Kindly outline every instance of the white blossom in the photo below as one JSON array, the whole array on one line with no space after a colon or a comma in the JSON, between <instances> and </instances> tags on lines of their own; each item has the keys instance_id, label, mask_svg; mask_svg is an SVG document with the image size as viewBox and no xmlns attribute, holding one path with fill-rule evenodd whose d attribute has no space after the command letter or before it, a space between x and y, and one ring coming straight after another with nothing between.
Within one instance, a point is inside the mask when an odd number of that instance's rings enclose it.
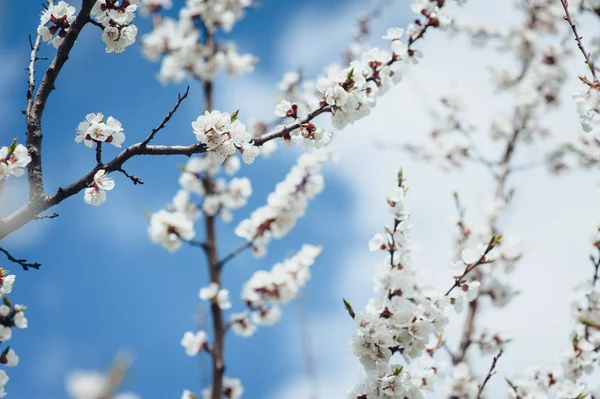
<instances>
[{"instance_id":1,"label":"white blossom","mask_svg":"<svg viewBox=\"0 0 600 399\"><path fill-rule=\"evenodd\" d=\"M114 188L115 184L113 179L106 176L106 171L102 169L95 172L94 179L90 186L85 190L84 199L85 203L95 206L100 205L106 201L106 191L110 191Z\"/></svg>"},{"instance_id":2,"label":"white blossom","mask_svg":"<svg viewBox=\"0 0 600 399\"><path fill-rule=\"evenodd\" d=\"M25 171L25 167L31 162L31 158L25 146L15 143L10 148L5 146L0 149L0 182L6 179L11 175L18 177L23 175Z\"/></svg>"},{"instance_id":3,"label":"white blossom","mask_svg":"<svg viewBox=\"0 0 600 399\"><path fill-rule=\"evenodd\" d=\"M171 252L180 248L183 240L187 241L192 240L195 236L195 232L193 224L182 212L169 212L165 210L161 210L156 213L152 214L150 218L150 225L148 228L148 233L152 242L161 244L166 249Z\"/></svg>"},{"instance_id":4,"label":"white blossom","mask_svg":"<svg viewBox=\"0 0 600 399\"><path fill-rule=\"evenodd\" d=\"M94 142L96 143L100 143L104 142L109 143L116 147L120 148L124 141L125 137L121 123L114 118L109 116L105 122L103 113L91 113L86 116L84 121L79 124L76 133L75 141L78 143L83 142L88 148L92 148Z\"/></svg>"},{"instance_id":5,"label":"white blossom","mask_svg":"<svg viewBox=\"0 0 600 399\"><path fill-rule=\"evenodd\" d=\"M75 7L71 6L64 1L59 1L57 4L49 5L47 9L42 12L40 19L40 23L37 29L37 33L41 36L42 40L47 43L52 43L55 48L58 48L66 36L69 28L75 20ZM51 25L47 26L49 22Z\"/></svg>"},{"instance_id":6,"label":"white blossom","mask_svg":"<svg viewBox=\"0 0 600 399\"><path fill-rule=\"evenodd\" d=\"M184 333L184 335L181 341L181 345L184 347L185 351L188 356L195 356L198 352L207 348L207 335L205 331L199 331L195 334L189 331Z\"/></svg>"}]
</instances>

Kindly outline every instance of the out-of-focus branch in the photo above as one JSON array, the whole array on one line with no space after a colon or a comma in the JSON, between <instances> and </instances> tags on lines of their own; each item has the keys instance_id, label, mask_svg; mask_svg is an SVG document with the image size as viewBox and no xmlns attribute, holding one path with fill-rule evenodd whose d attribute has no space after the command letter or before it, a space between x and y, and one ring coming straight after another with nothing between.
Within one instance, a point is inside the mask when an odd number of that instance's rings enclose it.
<instances>
[{"instance_id":1,"label":"out-of-focus branch","mask_svg":"<svg viewBox=\"0 0 600 399\"><path fill-rule=\"evenodd\" d=\"M305 296L299 293L297 300L298 320L300 326L301 344L303 358L304 358L306 374L310 387L310 394L309 399L319 399L319 389L317 379L315 359L312 347L312 343L309 319L306 307L307 305Z\"/></svg>"},{"instance_id":2,"label":"out-of-focus branch","mask_svg":"<svg viewBox=\"0 0 600 399\"><path fill-rule=\"evenodd\" d=\"M484 389L486 385L491 378L495 373L496 364L503 353L504 352L501 348L497 355L493 358L492 363L488 372L483 382L480 386L477 395L477 399L480 399L482 395Z\"/></svg>"},{"instance_id":3,"label":"out-of-focus branch","mask_svg":"<svg viewBox=\"0 0 600 399\"><path fill-rule=\"evenodd\" d=\"M222 259L219 263L219 267L221 268L225 265L224 264L228 262L247 249L251 248L253 244L253 241L247 241L247 242L241 245L234 250Z\"/></svg>"},{"instance_id":4,"label":"out-of-focus branch","mask_svg":"<svg viewBox=\"0 0 600 399\"><path fill-rule=\"evenodd\" d=\"M530 115L527 111L521 116L521 120L517 120L518 111L516 111L513 132L506 145L502 159L498 168L498 173L496 177L496 182L494 194L494 198L504 200L504 193L507 179L511 172L510 164L513 158L518 140L528 121ZM479 307L479 296L469 303L467 315L463 326L459 348L452 359L454 364L458 364L464 360L467 351L473 342L472 338L475 328L476 317ZM497 221L497 215L493 214L490 218L489 222L489 226L493 234L498 234ZM477 271L476 279L481 280L481 273Z\"/></svg>"}]
</instances>

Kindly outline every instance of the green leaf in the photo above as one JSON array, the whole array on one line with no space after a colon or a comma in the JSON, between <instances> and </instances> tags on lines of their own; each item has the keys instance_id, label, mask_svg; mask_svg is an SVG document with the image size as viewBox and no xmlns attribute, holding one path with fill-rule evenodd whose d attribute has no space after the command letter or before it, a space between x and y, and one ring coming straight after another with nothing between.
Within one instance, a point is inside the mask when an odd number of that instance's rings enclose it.
<instances>
[{"instance_id":1,"label":"green leaf","mask_svg":"<svg viewBox=\"0 0 600 399\"><path fill-rule=\"evenodd\" d=\"M400 366L395 368L393 373L396 377L397 376L402 372L403 368L403 366Z\"/></svg>"},{"instance_id":2,"label":"green leaf","mask_svg":"<svg viewBox=\"0 0 600 399\"><path fill-rule=\"evenodd\" d=\"M349 80L353 79L354 75L354 67L348 72L347 76L347 80Z\"/></svg>"},{"instance_id":3,"label":"green leaf","mask_svg":"<svg viewBox=\"0 0 600 399\"><path fill-rule=\"evenodd\" d=\"M355 317L355 313L350 303L344 298L343 297L343 302L345 307L349 314L354 320Z\"/></svg>"},{"instance_id":4,"label":"green leaf","mask_svg":"<svg viewBox=\"0 0 600 399\"><path fill-rule=\"evenodd\" d=\"M9 156L14 153L15 150L17 146L17 138L14 138L13 142L12 143L8 149L8 156Z\"/></svg>"},{"instance_id":5,"label":"green leaf","mask_svg":"<svg viewBox=\"0 0 600 399\"><path fill-rule=\"evenodd\" d=\"M515 391L517 391L517 388L506 376L505 379L509 386Z\"/></svg>"}]
</instances>

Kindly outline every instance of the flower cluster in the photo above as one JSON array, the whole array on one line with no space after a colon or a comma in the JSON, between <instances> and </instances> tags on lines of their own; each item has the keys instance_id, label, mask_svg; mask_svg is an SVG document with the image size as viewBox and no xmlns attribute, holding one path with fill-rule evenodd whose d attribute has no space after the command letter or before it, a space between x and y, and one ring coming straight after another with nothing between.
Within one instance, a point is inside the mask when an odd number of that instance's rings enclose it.
<instances>
[{"instance_id":1,"label":"flower cluster","mask_svg":"<svg viewBox=\"0 0 600 399\"><path fill-rule=\"evenodd\" d=\"M237 112L231 114L218 111L206 111L204 115L199 116L192 124L193 131L196 136L198 141L204 144L210 161L218 164L222 163L230 156L236 153L236 150L242 154L243 161L247 164L251 164L260 152L259 148L251 143L251 135L246 129L245 125L240 122L237 118Z\"/></svg>"},{"instance_id":2,"label":"flower cluster","mask_svg":"<svg viewBox=\"0 0 600 399\"><path fill-rule=\"evenodd\" d=\"M293 143L299 147L305 149L319 149L328 145L332 137L331 133L321 128L318 128L313 122L300 123L300 127L294 130L288 135L284 135L283 138L285 143ZM275 115L284 118L298 118L298 104L290 102L286 100L283 100L277 105Z\"/></svg>"},{"instance_id":3,"label":"flower cluster","mask_svg":"<svg viewBox=\"0 0 600 399\"><path fill-rule=\"evenodd\" d=\"M229 291L226 289L222 289L216 282L211 282L208 286L201 289L199 293L199 298L202 300L209 300L213 302L219 306L223 310L231 308L231 303L229 300Z\"/></svg>"},{"instance_id":4,"label":"flower cluster","mask_svg":"<svg viewBox=\"0 0 600 399\"><path fill-rule=\"evenodd\" d=\"M593 131L595 126L598 122L598 118L597 116L600 111L600 87L588 87L587 91L574 93L573 96L581 125L584 132L588 133Z\"/></svg>"},{"instance_id":5,"label":"flower cluster","mask_svg":"<svg viewBox=\"0 0 600 399\"><path fill-rule=\"evenodd\" d=\"M222 396L229 399L237 399L241 398L244 391L243 387L240 380L223 376L223 389ZM212 388L205 388L202 393L202 399L210 399L212 396ZM198 399L195 395L189 391L185 391L180 399Z\"/></svg>"},{"instance_id":6,"label":"flower cluster","mask_svg":"<svg viewBox=\"0 0 600 399\"><path fill-rule=\"evenodd\" d=\"M162 18L159 13L161 8L170 8L170 2L152 0L144 2L146 7L153 12L154 29L151 33L144 35L141 42L144 56L153 61L158 60L164 55L158 78L163 83L171 81L179 82L187 77L199 78L205 81L212 80L220 70L224 70L230 75L236 75L252 71L256 62L256 58L247 54L242 55L238 53L235 45L231 42L217 43L203 43L204 35L200 26L212 33L213 29L220 28L226 32L230 31L235 22L243 17L244 9L253 3L249 0L226 0L212 1L186 0L186 5L180 11L178 20L166 17Z\"/></svg>"},{"instance_id":7,"label":"flower cluster","mask_svg":"<svg viewBox=\"0 0 600 399\"><path fill-rule=\"evenodd\" d=\"M423 35L428 28L446 28L451 21L446 15L441 12L440 2L428 0L418 0L412 6L413 11L424 16L426 20L409 25L406 31L401 28L390 28L383 38L390 41L392 53L378 48L373 48L364 52L345 68L337 67L330 68L326 76L318 80L317 86L321 99L321 104L327 106L332 114L332 123L335 128L341 129L357 120L367 116L375 105L377 98L387 92L392 85L399 82L402 77L401 69L403 64L397 61L417 63L418 58L422 56L421 52L410 48L411 44ZM402 41L403 35L409 44Z\"/></svg>"},{"instance_id":8,"label":"flower cluster","mask_svg":"<svg viewBox=\"0 0 600 399\"><path fill-rule=\"evenodd\" d=\"M444 393L449 397L467 399L476 399L479 387L477 378L472 374L467 363L463 362L453 366L451 373L444 379Z\"/></svg>"},{"instance_id":9,"label":"flower cluster","mask_svg":"<svg viewBox=\"0 0 600 399\"><path fill-rule=\"evenodd\" d=\"M241 297L248 308L248 312L233 314L231 318L231 329L238 335L245 337L252 335L256 330L256 325L272 325L280 319L282 312L280 306L288 302L294 298L310 277L310 268L322 251L322 247L309 245L304 245L296 255L273 266L272 271L257 271L244 286Z\"/></svg>"},{"instance_id":10,"label":"flower cluster","mask_svg":"<svg viewBox=\"0 0 600 399\"><path fill-rule=\"evenodd\" d=\"M323 177L320 173L323 163L332 157L329 152L313 151L315 152L302 154L298 159L297 163L290 171L284 180L276 185L275 191L270 194L267 199L267 204L253 211L249 218L240 222L235 230L235 234L252 242L253 253L257 256L266 255L266 247L273 238L282 238L294 227L297 219L303 216L309 201L322 191L324 186Z\"/></svg>"},{"instance_id":11,"label":"flower cluster","mask_svg":"<svg viewBox=\"0 0 600 399\"><path fill-rule=\"evenodd\" d=\"M118 148L120 148L125 139L121 122L110 116L105 121L103 113L91 113L85 116L85 120L78 125L76 132L75 142L79 143L83 142L86 147L92 148L94 143L98 145L101 143L109 143Z\"/></svg>"},{"instance_id":12,"label":"flower cluster","mask_svg":"<svg viewBox=\"0 0 600 399\"><path fill-rule=\"evenodd\" d=\"M231 308L231 303L229 299L229 291L225 289L220 288L219 283L211 282L208 286L200 289L199 296L200 300L208 300L217 305L220 309L225 310ZM205 331L200 330L196 333L189 332L185 332L180 344L184 347L185 351L188 356L194 356L202 350L208 350L208 343L207 345L208 336Z\"/></svg>"},{"instance_id":13,"label":"flower cluster","mask_svg":"<svg viewBox=\"0 0 600 399\"><path fill-rule=\"evenodd\" d=\"M445 294L434 287L422 284L417 277L417 272L412 263L409 217L404 211L404 198L406 189L399 174L399 185L388 197L387 202L394 217L394 227L385 226L385 234L376 234L368 244L371 251L387 251L387 255L377 268L374 277L375 297L370 300L365 310L355 313L347 301L346 306L356 325L356 330L350 344L351 352L358 357L365 370L366 379L349 393L348 398L356 399L368 397L403 398L423 398L427 390L431 390L442 366L431 355L435 350L428 345L434 334L441 338L448 320L448 311L453 307L458 312L462 311L464 302L473 300L477 296L479 283L464 279L468 272L485 262L485 256L493 247L493 242L482 249L477 248L464 252L461 272L455 279L455 285ZM407 369L391 362L397 352L412 366ZM410 359L418 359L415 363Z\"/></svg>"},{"instance_id":14,"label":"flower cluster","mask_svg":"<svg viewBox=\"0 0 600 399\"><path fill-rule=\"evenodd\" d=\"M210 156L196 157L190 158L186 165L180 167L181 173L179 180L180 188L171 202L166 208L150 216L149 236L153 242L159 243L166 249L172 252L181 247L181 242L191 240L195 237L194 222L200 217L201 212L209 216L219 215L223 221L228 222L233 220L232 210L238 209L244 206L252 193L252 187L249 179L242 177L235 177L228 181L215 176L222 170L228 175L236 174L240 167L240 159L235 155L231 155L221 164L212 162ZM191 194L202 196L204 200L198 205L191 201Z\"/></svg>"},{"instance_id":15,"label":"flower cluster","mask_svg":"<svg viewBox=\"0 0 600 399\"><path fill-rule=\"evenodd\" d=\"M15 275L8 275L9 272L0 267L0 295L2 299L2 303L0 306L0 343L4 343L12 338L12 329L16 328L23 329L28 328L28 322L25 316L26 307L24 305L12 304L6 295L11 293L15 280ZM7 366L15 366L19 363L19 359L15 352L10 346L6 346L0 353L0 364ZM6 396L5 388L9 378L4 370L0 370L0 397Z\"/></svg>"},{"instance_id":16,"label":"flower cluster","mask_svg":"<svg viewBox=\"0 0 600 399\"><path fill-rule=\"evenodd\" d=\"M31 162L31 158L25 146L17 143L16 138L9 147L4 146L0 148L0 192L4 182L11 174L18 177L23 175L25 171L24 168Z\"/></svg>"},{"instance_id":17,"label":"flower cluster","mask_svg":"<svg viewBox=\"0 0 600 399\"><path fill-rule=\"evenodd\" d=\"M203 181L203 173L213 177L219 172L221 166L210 161L210 157L195 157L190 159L185 167L183 167L179 182L182 189L174 198L172 210L184 211L193 222L197 217L197 208L189 202L189 193L205 196L200 209L209 216L219 215L226 222L230 222L233 216L230 211L243 207L252 193L251 181L245 177L232 179L228 182L221 178L214 178L209 187L205 187L205 181ZM240 160L235 154L227 158L222 165L224 172L228 175L234 175L240 169Z\"/></svg>"},{"instance_id":18,"label":"flower cluster","mask_svg":"<svg viewBox=\"0 0 600 399\"><path fill-rule=\"evenodd\" d=\"M477 277L473 273L468 279L475 278L479 281L473 281L479 286L479 295L488 297L493 305L498 308L503 308L518 294L506 279L515 269L516 264L522 257L520 242L510 237L494 240L492 248L486 242L491 234L490 227L482 227L478 229L468 230L468 235L461 237L455 248L461 253L462 262L452 264L453 275L460 276L465 272L465 265L474 264L480 261L481 264L477 267ZM489 266L493 260L494 267Z\"/></svg>"},{"instance_id":19,"label":"flower cluster","mask_svg":"<svg viewBox=\"0 0 600 399\"><path fill-rule=\"evenodd\" d=\"M106 201L106 191L110 191L114 188L115 184L113 179L108 177L105 170L101 169L96 172L94 176L93 180L89 187L85 189L84 196L84 202L90 205L96 206L100 205Z\"/></svg>"},{"instance_id":20,"label":"flower cluster","mask_svg":"<svg viewBox=\"0 0 600 399\"><path fill-rule=\"evenodd\" d=\"M123 52L125 48L135 43L136 36L138 31L136 26L131 22L135 17L135 12L139 5L139 0L97 0L92 9L91 14L98 22L104 26L103 32L101 37L106 45L105 53L119 53Z\"/></svg>"},{"instance_id":21,"label":"flower cluster","mask_svg":"<svg viewBox=\"0 0 600 399\"><path fill-rule=\"evenodd\" d=\"M183 348L188 356L194 356L201 351L208 349L207 342L208 337L205 331L200 330L199 332L193 333L189 331L185 332L183 337L180 343Z\"/></svg>"},{"instance_id":22,"label":"flower cluster","mask_svg":"<svg viewBox=\"0 0 600 399\"><path fill-rule=\"evenodd\" d=\"M187 241L192 240L196 235L194 228L193 223L184 213L176 211L172 212L165 210L160 210L150 216L150 225L148 228L148 234L153 243L159 243L168 251L173 252L181 247L182 240Z\"/></svg>"},{"instance_id":23,"label":"flower cluster","mask_svg":"<svg viewBox=\"0 0 600 399\"><path fill-rule=\"evenodd\" d=\"M37 32L45 43L52 43L55 48L58 48L65 38L69 28L75 19L75 8L69 5L64 1L60 0L57 4L48 6L48 8L43 11L40 18L40 23L37 29ZM47 26L50 22L51 26Z\"/></svg>"}]
</instances>

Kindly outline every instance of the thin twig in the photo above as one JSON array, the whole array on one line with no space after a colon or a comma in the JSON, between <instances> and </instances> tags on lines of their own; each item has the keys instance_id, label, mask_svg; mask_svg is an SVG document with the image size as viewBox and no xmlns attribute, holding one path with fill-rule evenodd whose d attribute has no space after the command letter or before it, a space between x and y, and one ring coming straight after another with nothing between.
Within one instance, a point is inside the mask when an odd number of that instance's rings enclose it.
<instances>
[{"instance_id":1,"label":"thin twig","mask_svg":"<svg viewBox=\"0 0 600 399\"><path fill-rule=\"evenodd\" d=\"M88 22L93 25L97 26L98 27L103 31L104 31L105 27L99 22L91 18L90 18Z\"/></svg>"},{"instance_id":2,"label":"thin twig","mask_svg":"<svg viewBox=\"0 0 600 399\"><path fill-rule=\"evenodd\" d=\"M115 170L123 174L128 178L135 184L133 185L144 184L144 181L141 179L135 176L129 174L128 172L121 168Z\"/></svg>"},{"instance_id":3,"label":"thin twig","mask_svg":"<svg viewBox=\"0 0 600 399\"><path fill-rule=\"evenodd\" d=\"M181 241L191 246L198 247L203 249L206 250L206 244L203 242L192 240L184 240L182 239Z\"/></svg>"},{"instance_id":4,"label":"thin twig","mask_svg":"<svg viewBox=\"0 0 600 399\"><path fill-rule=\"evenodd\" d=\"M490 379L495 373L495 369L497 362L502 355L503 353L503 349L500 349L500 350L497 355L493 358L491 366L482 384L480 385L477 396L477 399L480 399L484 389L487 383Z\"/></svg>"},{"instance_id":5,"label":"thin twig","mask_svg":"<svg viewBox=\"0 0 600 399\"><path fill-rule=\"evenodd\" d=\"M585 58L585 62L590 70L594 79L594 82L597 84L598 80L594 66L594 63L589 54L585 49L581 40L582 38L579 34L570 14L568 8L568 0L561 0L561 3L565 12L564 19L568 22L575 37L575 40L579 49Z\"/></svg>"},{"instance_id":6,"label":"thin twig","mask_svg":"<svg viewBox=\"0 0 600 399\"><path fill-rule=\"evenodd\" d=\"M58 217L59 215L58 213L54 213L50 215L37 215L33 218L36 220L49 219L53 219Z\"/></svg>"},{"instance_id":7,"label":"thin twig","mask_svg":"<svg viewBox=\"0 0 600 399\"><path fill-rule=\"evenodd\" d=\"M219 263L219 267L221 268L225 265L224 264L228 262L241 253L245 250L252 247L253 243L253 241L247 241L247 242L241 245L234 250L222 259Z\"/></svg>"},{"instance_id":8,"label":"thin twig","mask_svg":"<svg viewBox=\"0 0 600 399\"><path fill-rule=\"evenodd\" d=\"M18 259L13 256L5 249L0 247L0 252L2 252L7 256L8 260L12 262L20 265L26 272L30 269L28 268L33 268L37 270L42 265L39 263L29 263L24 259Z\"/></svg>"},{"instance_id":9,"label":"thin twig","mask_svg":"<svg viewBox=\"0 0 600 399\"><path fill-rule=\"evenodd\" d=\"M159 131L166 127L166 125L170 120L179 107L183 100L187 98L189 91L189 86L187 86L186 91L182 94L178 94L178 99L175 105L169 112L163 120L158 127L154 128L151 133L141 144L142 146L146 146L154 137Z\"/></svg>"}]
</instances>

